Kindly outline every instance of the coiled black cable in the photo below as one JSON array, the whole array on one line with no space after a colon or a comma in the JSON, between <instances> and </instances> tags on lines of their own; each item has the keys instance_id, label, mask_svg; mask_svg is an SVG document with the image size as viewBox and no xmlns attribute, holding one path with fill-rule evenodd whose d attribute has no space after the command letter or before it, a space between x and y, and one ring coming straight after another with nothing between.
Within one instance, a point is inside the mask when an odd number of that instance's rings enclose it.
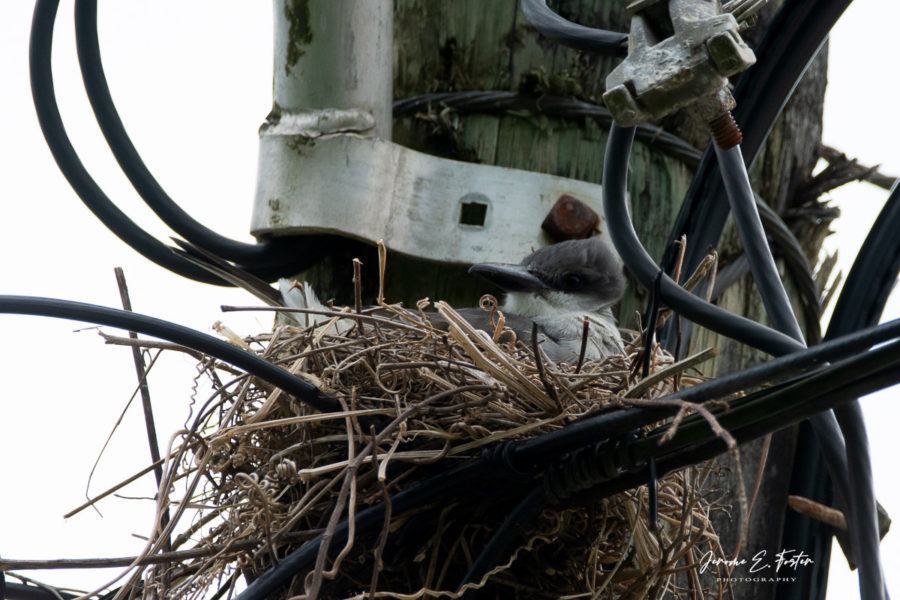
<instances>
[{"instance_id":1,"label":"coiled black cable","mask_svg":"<svg viewBox=\"0 0 900 600\"><path fill-rule=\"evenodd\" d=\"M227 260L237 262L256 276L269 280L274 276L293 274L312 266L316 258L313 248L314 240L306 238L276 238L266 243L256 244L244 243L224 237L197 222L173 201L149 171L128 135L113 102L103 69L97 31L97 0L75 0L75 27L77 51L83 80L90 103L103 134L118 163L136 190L152 210L174 231L189 241Z\"/></svg>"}]
</instances>

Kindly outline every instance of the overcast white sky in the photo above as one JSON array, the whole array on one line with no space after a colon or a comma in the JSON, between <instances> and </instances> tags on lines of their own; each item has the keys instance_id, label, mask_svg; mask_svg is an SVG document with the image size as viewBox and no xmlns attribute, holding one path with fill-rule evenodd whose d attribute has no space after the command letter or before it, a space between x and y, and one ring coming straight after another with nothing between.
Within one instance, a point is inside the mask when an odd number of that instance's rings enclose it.
<instances>
[{"instance_id":1,"label":"overcast white sky","mask_svg":"<svg viewBox=\"0 0 900 600\"><path fill-rule=\"evenodd\" d=\"M148 166L172 197L203 223L228 236L252 241L247 232L256 176L257 129L271 106L271 2L157 0L153 2L100 2L100 29L104 63L112 94L130 134ZM129 534L146 535L151 523L150 502L115 500L101 504L102 517L92 510L65 521L61 515L83 501L86 480L99 449L136 384L129 350L105 346L93 332L72 333L78 324L34 317L0 316L0 376L2 380L0 443L5 482L0 500L0 555L10 558L42 558L120 556L139 552L143 542ZM191 283L149 263L114 237L83 207L53 163L34 118L27 72L27 50L32 4L21 0L0 5L0 198L5 216L0 221L0 253L3 276L0 293L48 296L119 306L113 266L125 267L135 310L206 331L221 316L219 304L248 302L245 293ZM832 36L824 141L869 164L881 163L885 172L900 175L900 160L895 151L900 124L890 116L897 87L888 66L900 10L892 3L856 0ZM54 72L63 119L84 162L110 196L146 228L164 240L169 233L137 198L106 148L84 96L74 50L71 1L63 0L55 39ZM900 513L900 490L892 480L895 464L891 425L900 414L894 390L864 400L873 449L878 497L895 517ZM149 379L162 445L184 420L194 366L190 359L166 355ZM887 194L868 185L850 185L833 194L845 212L828 246L840 248L845 271ZM149 461L140 410L130 410L96 474L91 488L95 493L143 468ZM111 572L70 571L33 574L53 583L90 587L109 579ZM856 597L856 583L839 554L833 563L829 599ZM882 545L891 588L900 595L900 585L889 566L900 564L900 546L893 531ZM227 315L224 321L241 334L268 328L267 316ZM127 489L128 496L151 496L154 489L150 478ZM900 317L900 307L893 301L885 317Z\"/></svg>"}]
</instances>

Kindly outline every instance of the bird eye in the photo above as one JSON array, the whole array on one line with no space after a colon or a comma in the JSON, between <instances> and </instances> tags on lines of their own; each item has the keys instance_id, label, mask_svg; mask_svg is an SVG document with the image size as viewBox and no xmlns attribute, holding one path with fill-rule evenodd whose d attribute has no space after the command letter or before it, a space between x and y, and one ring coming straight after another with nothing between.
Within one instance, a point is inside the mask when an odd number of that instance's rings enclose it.
<instances>
[{"instance_id":1,"label":"bird eye","mask_svg":"<svg viewBox=\"0 0 900 600\"><path fill-rule=\"evenodd\" d=\"M579 275L575 274L566 274L563 279L563 284L567 290L576 290L580 288L583 284L583 280Z\"/></svg>"}]
</instances>

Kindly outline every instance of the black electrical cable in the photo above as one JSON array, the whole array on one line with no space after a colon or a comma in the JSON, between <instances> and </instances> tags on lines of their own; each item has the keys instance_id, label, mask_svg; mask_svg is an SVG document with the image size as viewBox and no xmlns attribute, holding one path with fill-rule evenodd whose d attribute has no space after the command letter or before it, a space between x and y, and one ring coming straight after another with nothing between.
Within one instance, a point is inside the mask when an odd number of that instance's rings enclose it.
<instances>
[{"instance_id":1,"label":"black electrical cable","mask_svg":"<svg viewBox=\"0 0 900 600\"><path fill-rule=\"evenodd\" d=\"M5 585L5 590L0 590L0 597L4 600L71 600L79 596L74 594L57 590L52 590L34 585L13 583L6 582Z\"/></svg>"},{"instance_id":2,"label":"black electrical cable","mask_svg":"<svg viewBox=\"0 0 900 600\"><path fill-rule=\"evenodd\" d=\"M419 506L452 492L465 491L471 482L491 472L495 467L485 461L480 460L456 466L415 484L409 488L391 497L392 512L398 514L416 506ZM300 570L305 568L315 561L323 536L319 535L287 555L250 584L246 589L236 596L235 600L267 600L280 587L287 584ZM355 535L360 536L373 531L383 526L385 507L383 502L358 512L355 519ZM342 544L346 539L349 523L345 520L337 525L331 539L332 544Z\"/></svg>"},{"instance_id":3,"label":"black electrical cable","mask_svg":"<svg viewBox=\"0 0 900 600\"><path fill-rule=\"evenodd\" d=\"M900 222L900 187L895 185L856 258L836 304L826 335L827 340L878 322L900 271L900 239L895 235ZM880 538L875 505L874 487L867 436L859 402L850 402L835 411L847 438L850 484L858 493L859 505L850 509L863 513L851 516L855 531L850 531L854 546L858 548L861 596L878 598L877 591L884 588L883 575L878 552Z\"/></svg>"},{"instance_id":4,"label":"black electrical cable","mask_svg":"<svg viewBox=\"0 0 900 600\"><path fill-rule=\"evenodd\" d=\"M827 330L826 339L832 339L862 327L870 326L878 322L900 271L900 237L896 234L900 223L900 185L895 185L855 259L837 302Z\"/></svg>"},{"instance_id":5,"label":"black electrical cable","mask_svg":"<svg viewBox=\"0 0 900 600\"><path fill-rule=\"evenodd\" d=\"M627 162L634 130L613 125L607 143L603 179L603 205L613 243L628 268L646 288L652 285L659 268L641 245L627 212L626 195ZM712 330L775 355L781 355L805 349L805 345L783 334L709 304L680 287L665 275L659 284L665 303L678 313ZM829 411L813 415L811 422L824 456L825 462L840 497L847 507L853 500L848 478L846 452L835 415Z\"/></svg>"},{"instance_id":6,"label":"black electrical cable","mask_svg":"<svg viewBox=\"0 0 900 600\"><path fill-rule=\"evenodd\" d=\"M753 163L767 135L805 70L818 51L834 24L852 0L787 0L768 27L762 41L755 50L757 62L739 78L734 94L737 106L733 114L743 133L742 149L747 166ZM718 244L728 215L728 208L721 200L723 189L716 165L714 151L711 143L704 154L673 228L662 265L669 272L674 265L676 255L668 249L673 241L685 234L690 242L684 258L685 269L690 273L704 257L708 246ZM669 348L674 348L674 334L670 329L667 342Z\"/></svg>"},{"instance_id":7,"label":"black electrical cable","mask_svg":"<svg viewBox=\"0 0 900 600\"><path fill-rule=\"evenodd\" d=\"M339 402L312 385L282 368L264 359L227 342L178 324L137 313L84 303L39 297L0 295L0 313L35 315L89 322L141 333L166 340L192 348L240 368L276 386L293 395L298 399L323 412L338 412L343 410Z\"/></svg>"},{"instance_id":8,"label":"black electrical cable","mask_svg":"<svg viewBox=\"0 0 900 600\"><path fill-rule=\"evenodd\" d=\"M456 593L460 593L463 587L469 584L478 584L490 570L494 568L506 557L510 555L514 547L515 542L523 536L534 521L549 503L542 485L538 485L529 492L508 514L502 523L492 535L488 543L481 551L456 589ZM461 598L468 598L470 594L463 593Z\"/></svg>"},{"instance_id":9,"label":"black electrical cable","mask_svg":"<svg viewBox=\"0 0 900 600\"><path fill-rule=\"evenodd\" d=\"M715 149L731 210L743 247L765 308L774 328L805 345L804 337L777 268L764 231L739 145L725 150L716 145Z\"/></svg>"},{"instance_id":10,"label":"black electrical cable","mask_svg":"<svg viewBox=\"0 0 900 600\"><path fill-rule=\"evenodd\" d=\"M603 206L613 244L626 265L641 284L650 289L660 269L639 242L627 210L626 197L627 168L634 128L623 128L613 124L607 143L603 169ZM708 303L685 290L664 274L660 281L660 290L663 302L680 314L697 323L750 346L774 355L786 354L804 349L804 345L786 335Z\"/></svg>"},{"instance_id":11,"label":"black electrical cable","mask_svg":"<svg viewBox=\"0 0 900 600\"><path fill-rule=\"evenodd\" d=\"M807 345L814 345L822 342L820 321L822 310L819 298L819 294L808 259L798 239L778 214L755 194L756 204L767 237L771 239L773 247L786 266L803 307Z\"/></svg>"},{"instance_id":12,"label":"black electrical cable","mask_svg":"<svg viewBox=\"0 0 900 600\"><path fill-rule=\"evenodd\" d=\"M790 354L680 390L661 399L666 400L676 399L696 403L723 397L733 393L763 384L776 383L814 366L843 359L886 341L900 337L900 318L887 323L832 339L814 347ZM672 408L661 406L657 408L630 408L617 410L591 417L569 425L560 430L515 443L507 452L511 463L519 468L541 463L579 447L657 421L673 412Z\"/></svg>"},{"instance_id":13,"label":"black electrical cable","mask_svg":"<svg viewBox=\"0 0 900 600\"><path fill-rule=\"evenodd\" d=\"M839 498L839 506L847 512L851 538L860 558L860 564L872 565L865 570L860 570L860 586L865 598L883 588L878 547L877 520L865 428L858 402L853 400L833 413L816 414L810 421L833 481L840 482L835 488ZM722 175L737 228L755 280L768 313L776 328L803 342L803 336L770 251L738 146L726 151L717 146L716 151ZM868 532L874 529L875 535L866 540L868 546L860 543L860 531ZM841 440L845 441L841 457Z\"/></svg>"},{"instance_id":14,"label":"black electrical cable","mask_svg":"<svg viewBox=\"0 0 900 600\"><path fill-rule=\"evenodd\" d=\"M743 443L770 432L784 428L847 399L876 390L900 380L900 341L832 365L797 382L763 390L733 402L729 409L714 409L718 419L731 431L738 442ZM684 420L671 441L661 446L658 442L662 432L651 437L636 439L622 456L629 465L645 461L651 456L657 456L660 476L679 468L716 456L726 450L724 443L701 417L693 415ZM476 480L491 474L492 465L482 460L454 467L395 495L391 500L394 512L398 513L466 487ZM300 570L309 567L315 559L322 540L320 535L291 553L253 582L236 600L263 600L294 577ZM564 502L566 506L594 502L599 498L644 484L647 476L646 471L633 471L575 495ZM355 524L357 535L368 533L383 525L384 504L377 504L358 513ZM520 505L522 516L539 504L537 490L532 490ZM349 523L343 520L333 532L332 542L340 544L345 540ZM670 450L667 455L659 450Z\"/></svg>"},{"instance_id":15,"label":"black electrical cable","mask_svg":"<svg viewBox=\"0 0 900 600\"><path fill-rule=\"evenodd\" d=\"M113 102L103 69L97 31L97 0L75 0L75 27L77 51L84 85L93 110L104 136L117 161L129 180L149 207L174 231L189 241L227 260L239 263L253 274L268 279L274 276L297 273L310 267L315 261L312 239L294 237L288 238L277 238L263 244L250 244L229 239L209 229L192 218L173 201L149 171L128 135Z\"/></svg>"},{"instance_id":16,"label":"black electrical cable","mask_svg":"<svg viewBox=\"0 0 900 600\"><path fill-rule=\"evenodd\" d=\"M896 384L900 379L900 371L895 362L866 377L856 379L836 389L831 389L823 393L816 383L804 390L803 406L791 407L794 420L788 421L777 409L797 400L797 389L787 386L758 393L772 395L772 408L774 412L764 421L755 423L746 427L739 427L731 432L737 443L742 444L805 419L818 410L832 408L851 399ZM658 476L662 476L683 467L714 458L727 450L726 443L709 430L700 443L684 448L665 456L657 455ZM646 468L628 473L573 496L566 502L565 506L585 505L619 492L637 487L645 483L647 475ZM628 457L630 461L638 461L640 454ZM643 450L649 454L652 444L648 444ZM722 418L727 420L727 412ZM642 439L638 443L647 443Z\"/></svg>"},{"instance_id":17,"label":"black electrical cable","mask_svg":"<svg viewBox=\"0 0 900 600\"><path fill-rule=\"evenodd\" d=\"M743 444L806 419L818 411L830 409L842 403L900 382L900 342L894 342L889 345L829 366L824 370L799 381L759 391L744 398L733 401L730 407L712 411L721 425L730 432L738 444ZM650 456L657 457L658 473L662 475L682 467L712 458L728 450L725 442L713 432L706 421L697 415L692 415L684 420L670 441L658 444L667 431L665 427L643 438L636 439L624 449L619 459L631 465L645 463ZM646 481L646 469L640 469L572 497L565 506L584 504L613 493L641 485Z\"/></svg>"},{"instance_id":18,"label":"black electrical cable","mask_svg":"<svg viewBox=\"0 0 900 600\"><path fill-rule=\"evenodd\" d=\"M114 204L91 177L81 162L66 133L57 105L51 69L51 56L53 29L58 7L58 0L37 0L33 16L29 52L31 89L37 116L46 141L60 170L87 207L114 233L127 244L151 261L182 276L202 282L223 285L227 283L198 266L172 253L169 248L141 229L119 209Z\"/></svg>"},{"instance_id":19,"label":"black electrical cable","mask_svg":"<svg viewBox=\"0 0 900 600\"><path fill-rule=\"evenodd\" d=\"M730 402L728 408L717 408L712 411L721 426L742 443L785 427L831 407L834 401L823 401L834 392L841 392L838 396L840 403L852 400L845 390L866 389L868 393L882 388L874 382L883 371L894 369L894 380L900 380L900 341L894 341L886 345L835 363L798 381L763 390ZM632 443L632 447L639 449L636 460L644 461L652 455L663 454L670 448L678 449L686 444L694 443L714 433L703 419L698 417L683 421L678 428L679 439L657 444L667 432L663 427L658 433Z\"/></svg>"},{"instance_id":20,"label":"black electrical cable","mask_svg":"<svg viewBox=\"0 0 900 600\"><path fill-rule=\"evenodd\" d=\"M427 93L395 100L392 107L394 118L414 117L418 114L446 106L462 113L496 114L512 111L527 111L538 114L573 120L590 119L605 129L613 122L612 115L606 107L573 97L544 94L527 94L511 91L489 90L465 91ZM649 123L637 125L636 138L651 147L659 149L683 162L691 169L695 169L699 164L702 153L695 147L686 141Z\"/></svg>"},{"instance_id":21,"label":"black electrical cable","mask_svg":"<svg viewBox=\"0 0 900 600\"><path fill-rule=\"evenodd\" d=\"M547 6L546 0L521 0L520 5L521 9L529 23L541 34L566 46L579 50L612 56L624 57L627 53L628 34L624 33L592 28L574 23L560 16Z\"/></svg>"}]
</instances>

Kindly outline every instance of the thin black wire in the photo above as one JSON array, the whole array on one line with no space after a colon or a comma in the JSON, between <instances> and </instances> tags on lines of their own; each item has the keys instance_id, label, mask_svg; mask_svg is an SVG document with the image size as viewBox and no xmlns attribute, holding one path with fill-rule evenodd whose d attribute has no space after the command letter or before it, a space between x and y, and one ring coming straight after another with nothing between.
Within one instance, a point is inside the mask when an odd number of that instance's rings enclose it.
<instances>
[{"instance_id":1,"label":"thin black wire","mask_svg":"<svg viewBox=\"0 0 900 600\"><path fill-rule=\"evenodd\" d=\"M84 303L48 298L21 296L0 295L0 313L32 315L84 321L119 328L163 339L192 348L240 368L280 388L316 409L325 412L338 412L343 410L338 401L307 382L276 365L264 359L227 342L178 324L137 313Z\"/></svg>"},{"instance_id":2,"label":"thin black wire","mask_svg":"<svg viewBox=\"0 0 900 600\"><path fill-rule=\"evenodd\" d=\"M51 58L53 29L58 7L58 0L37 0L33 16L29 52L29 61L32 95L38 119L46 141L60 170L87 207L114 233L127 244L153 262L180 275L197 281L219 285L229 285L205 270L172 253L169 248L141 229L114 204L91 177L80 160L66 133L57 105L51 69Z\"/></svg>"},{"instance_id":3,"label":"thin black wire","mask_svg":"<svg viewBox=\"0 0 900 600\"><path fill-rule=\"evenodd\" d=\"M223 259L238 262L256 276L284 275L303 271L315 262L315 254L311 252L314 241L306 238L283 238L260 244L244 243L224 237L197 222L173 201L149 171L127 133L112 99L103 68L97 33L97 0L75 0L75 27L77 51L84 85L93 110L104 136L117 161L129 180L149 207L174 231L189 241L214 253Z\"/></svg>"},{"instance_id":4,"label":"thin black wire","mask_svg":"<svg viewBox=\"0 0 900 600\"><path fill-rule=\"evenodd\" d=\"M541 34L562 44L575 49L611 56L625 57L628 50L628 35L624 33L592 28L577 24L562 18L548 7L545 0L521 0L520 5L521 9L529 23Z\"/></svg>"}]
</instances>

